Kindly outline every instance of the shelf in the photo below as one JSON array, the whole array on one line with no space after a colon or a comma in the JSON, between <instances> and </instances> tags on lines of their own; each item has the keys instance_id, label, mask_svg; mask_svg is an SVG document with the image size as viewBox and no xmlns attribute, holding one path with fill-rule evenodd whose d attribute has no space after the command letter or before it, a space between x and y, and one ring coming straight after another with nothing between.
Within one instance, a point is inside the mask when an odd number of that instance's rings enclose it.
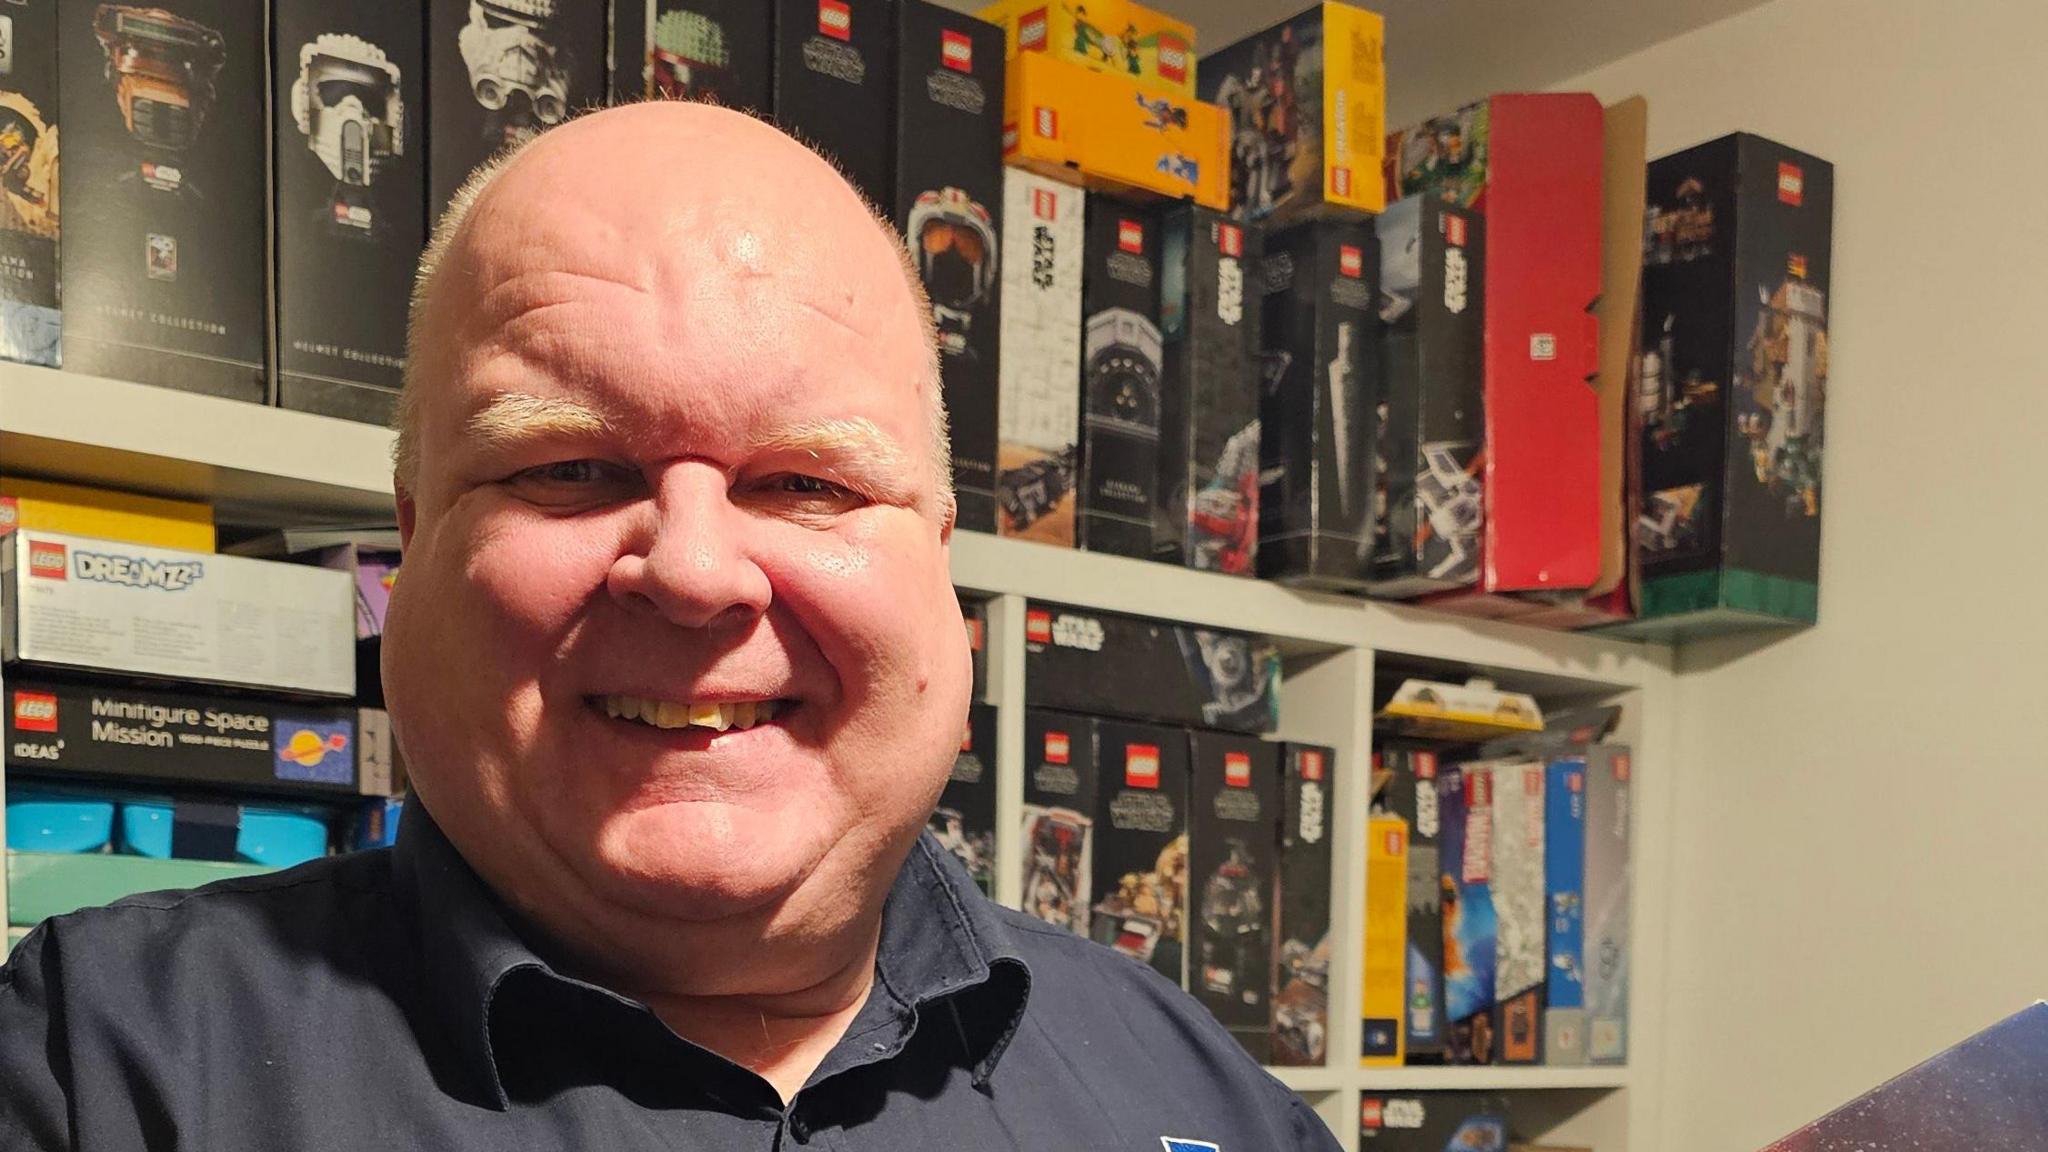
<instances>
[{"instance_id":1,"label":"shelf","mask_svg":"<svg viewBox=\"0 0 2048 1152\"><path fill-rule=\"evenodd\" d=\"M1609 1090L1627 1087L1629 1068L1618 1066L1584 1067L1521 1067L1489 1066L1481 1067L1423 1067L1360 1069L1358 1081L1365 1091L1418 1091L1451 1090L1505 1091L1544 1090Z\"/></svg>"},{"instance_id":2,"label":"shelf","mask_svg":"<svg viewBox=\"0 0 2048 1152\"><path fill-rule=\"evenodd\" d=\"M1340 1091L1356 1077L1349 1070L1312 1067L1270 1067L1266 1069L1284 1085L1298 1094L1313 1094Z\"/></svg>"}]
</instances>

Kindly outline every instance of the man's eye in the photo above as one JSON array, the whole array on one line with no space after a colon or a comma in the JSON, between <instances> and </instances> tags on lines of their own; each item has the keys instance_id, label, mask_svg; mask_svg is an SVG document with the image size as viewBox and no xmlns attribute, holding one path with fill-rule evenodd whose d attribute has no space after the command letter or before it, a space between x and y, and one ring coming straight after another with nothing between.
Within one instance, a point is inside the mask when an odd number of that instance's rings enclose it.
<instances>
[{"instance_id":1,"label":"man's eye","mask_svg":"<svg viewBox=\"0 0 2048 1152\"><path fill-rule=\"evenodd\" d=\"M783 491L798 495L843 496L848 494L847 490L839 485L818 477L800 474L788 474L781 479L780 486Z\"/></svg>"},{"instance_id":2,"label":"man's eye","mask_svg":"<svg viewBox=\"0 0 2048 1152\"><path fill-rule=\"evenodd\" d=\"M507 485L522 498L534 503L558 506L579 506L625 498L639 486L638 474L634 470L600 460L576 459L552 462L521 470L507 479Z\"/></svg>"},{"instance_id":3,"label":"man's eye","mask_svg":"<svg viewBox=\"0 0 2048 1152\"><path fill-rule=\"evenodd\" d=\"M555 462L528 469L518 474L518 479L556 484L571 485L588 484L604 478L603 470L597 462L589 460L571 460Z\"/></svg>"}]
</instances>

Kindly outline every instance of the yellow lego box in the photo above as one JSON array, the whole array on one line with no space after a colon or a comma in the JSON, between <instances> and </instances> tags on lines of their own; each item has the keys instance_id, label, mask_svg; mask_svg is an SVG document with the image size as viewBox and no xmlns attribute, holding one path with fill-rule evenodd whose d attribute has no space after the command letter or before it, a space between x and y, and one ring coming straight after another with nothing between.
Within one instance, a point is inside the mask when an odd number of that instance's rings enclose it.
<instances>
[{"instance_id":1,"label":"yellow lego box","mask_svg":"<svg viewBox=\"0 0 2048 1152\"><path fill-rule=\"evenodd\" d=\"M1100 191L1188 198L1218 211L1228 206L1229 183L1225 114L1216 106L1144 90L1128 78L1083 67L1044 53L1022 53L1010 63L1007 81L1003 155L1007 163Z\"/></svg>"},{"instance_id":2,"label":"yellow lego box","mask_svg":"<svg viewBox=\"0 0 2048 1152\"><path fill-rule=\"evenodd\" d=\"M1367 1067L1401 1066L1405 1057L1404 998L1407 959L1408 823L1399 816L1374 816L1368 820L1368 845L1361 997L1361 1065Z\"/></svg>"},{"instance_id":3,"label":"yellow lego box","mask_svg":"<svg viewBox=\"0 0 2048 1152\"><path fill-rule=\"evenodd\" d=\"M217 547L212 509L207 504L151 497L105 489L0 475L0 533L21 529L91 537L186 551L211 552Z\"/></svg>"},{"instance_id":4,"label":"yellow lego box","mask_svg":"<svg viewBox=\"0 0 2048 1152\"><path fill-rule=\"evenodd\" d=\"M1188 99L1195 98L1196 73L1193 26L1128 0L1087 0L1078 3L1059 0L1000 0L977 13L981 19L1005 27L1008 60L1025 53L1040 53L1132 79L1147 88L1167 91Z\"/></svg>"}]
</instances>

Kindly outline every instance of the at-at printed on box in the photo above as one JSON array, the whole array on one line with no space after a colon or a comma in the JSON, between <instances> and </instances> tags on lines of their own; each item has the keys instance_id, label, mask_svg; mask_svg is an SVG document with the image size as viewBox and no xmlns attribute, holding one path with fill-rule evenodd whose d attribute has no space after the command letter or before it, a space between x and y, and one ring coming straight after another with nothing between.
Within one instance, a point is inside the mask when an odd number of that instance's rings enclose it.
<instances>
[{"instance_id":1,"label":"at-at printed on box","mask_svg":"<svg viewBox=\"0 0 2048 1152\"><path fill-rule=\"evenodd\" d=\"M1000 384L997 410L999 433L996 486L997 534L1068 547L1075 545L1076 491L1080 428L1081 326L1085 193L1082 189L1016 168L1005 168L1003 298L1001 313Z\"/></svg>"},{"instance_id":2,"label":"at-at printed on box","mask_svg":"<svg viewBox=\"0 0 2048 1152\"><path fill-rule=\"evenodd\" d=\"M1098 791L1096 719L1091 716L1030 707L1025 716L1025 767L1022 842L1024 854L1023 911L1058 927L1089 936L1092 895L1093 833Z\"/></svg>"},{"instance_id":3,"label":"at-at printed on box","mask_svg":"<svg viewBox=\"0 0 2048 1152\"><path fill-rule=\"evenodd\" d=\"M1489 878L1497 925L1494 1026L1500 1064L1536 1064L1543 1057L1542 1025L1547 987L1545 831L1545 765L1540 760L1507 760L1491 765L1493 810L1492 859Z\"/></svg>"},{"instance_id":4,"label":"at-at printed on box","mask_svg":"<svg viewBox=\"0 0 2048 1152\"><path fill-rule=\"evenodd\" d=\"M1099 787L1095 813L1095 879L1097 898L1090 915L1090 937L1150 966L1185 988L1188 913L1188 805L1190 782L1187 732L1183 729L1103 719L1097 722Z\"/></svg>"},{"instance_id":5,"label":"at-at printed on box","mask_svg":"<svg viewBox=\"0 0 2048 1152\"><path fill-rule=\"evenodd\" d=\"M1494 1006L1498 927L1489 879L1494 831L1492 806L1493 778L1489 766L1468 764L1444 769L1438 779L1439 812L1442 820L1441 869L1445 1011L1448 1033L1445 1058L1451 1064L1492 1064L1497 1054L1491 1011Z\"/></svg>"},{"instance_id":6,"label":"at-at printed on box","mask_svg":"<svg viewBox=\"0 0 2048 1152\"><path fill-rule=\"evenodd\" d=\"M1280 666L1277 650L1269 640L1244 634L1032 602L1026 608L1025 697L1029 705L1132 716L1166 723L1256 734L1271 732L1277 724Z\"/></svg>"},{"instance_id":7,"label":"at-at printed on box","mask_svg":"<svg viewBox=\"0 0 2048 1152\"><path fill-rule=\"evenodd\" d=\"M0 76L0 159L4 159L4 174L0 174L0 267L6 274L0 278L0 358L56 367L61 359L62 321L59 285L60 194L59 147L58 0L16 0L7 9L6 73Z\"/></svg>"},{"instance_id":8,"label":"at-at printed on box","mask_svg":"<svg viewBox=\"0 0 2048 1152\"><path fill-rule=\"evenodd\" d=\"M1157 213L1103 196L1091 196L1088 205L1083 267L1082 424L1078 485L1077 543L1085 549L1138 557L1150 556L1157 485L1164 347L1159 325L1159 230Z\"/></svg>"},{"instance_id":9,"label":"at-at printed on box","mask_svg":"<svg viewBox=\"0 0 2048 1152\"><path fill-rule=\"evenodd\" d=\"M1188 988L1261 1064L1270 1062L1273 1012L1276 861L1281 814L1280 779L1276 746L1248 736L1195 730L1189 736L1192 782L1189 875L1193 905L1192 950L1188 966Z\"/></svg>"},{"instance_id":10,"label":"at-at printed on box","mask_svg":"<svg viewBox=\"0 0 2048 1152\"><path fill-rule=\"evenodd\" d=\"M1280 838L1278 918L1271 1064L1286 1066L1324 1066L1327 1057L1332 886L1334 882L1334 857L1330 828L1336 760L1333 748L1289 742L1279 746L1283 813Z\"/></svg>"},{"instance_id":11,"label":"at-at printed on box","mask_svg":"<svg viewBox=\"0 0 2048 1152\"><path fill-rule=\"evenodd\" d=\"M927 825L943 846L956 856L985 894L992 892L997 844L995 739L996 709L992 705L976 702L971 704L960 748L939 801Z\"/></svg>"},{"instance_id":12,"label":"at-at printed on box","mask_svg":"<svg viewBox=\"0 0 2048 1152\"><path fill-rule=\"evenodd\" d=\"M1380 748L1380 763L1389 778L1380 795L1380 807L1405 822L1409 828L1406 916L1406 951L1402 1012L1405 1063L1441 1063L1446 1043L1443 976L1444 941L1442 913L1442 825L1437 787L1439 754L1436 748L1397 742Z\"/></svg>"},{"instance_id":13,"label":"at-at printed on box","mask_svg":"<svg viewBox=\"0 0 2048 1152\"><path fill-rule=\"evenodd\" d=\"M1591 1064L1625 1064L1627 1060L1630 970L1632 811L1632 757L1627 746L1600 743L1585 750L1587 771L1584 978L1587 1059Z\"/></svg>"},{"instance_id":14,"label":"at-at printed on box","mask_svg":"<svg viewBox=\"0 0 2048 1152\"><path fill-rule=\"evenodd\" d=\"M714 102L726 107L761 112L768 110L771 98L773 6L758 0L612 0L610 92L613 104L643 99L684 99Z\"/></svg>"}]
</instances>

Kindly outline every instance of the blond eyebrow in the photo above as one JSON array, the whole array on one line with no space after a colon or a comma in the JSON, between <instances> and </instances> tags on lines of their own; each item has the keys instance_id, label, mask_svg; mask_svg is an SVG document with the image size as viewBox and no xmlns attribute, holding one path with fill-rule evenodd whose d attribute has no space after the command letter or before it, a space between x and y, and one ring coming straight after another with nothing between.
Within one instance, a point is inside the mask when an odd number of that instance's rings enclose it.
<instances>
[{"instance_id":1,"label":"blond eyebrow","mask_svg":"<svg viewBox=\"0 0 2048 1152\"><path fill-rule=\"evenodd\" d=\"M894 439L870 419L856 417L824 419L802 422L776 431L763 438L756 447L770 453L806 454L816 458L830 456L856 461L867 468L889 475L900 476L909 469L909 458Z\"/></svg>"},{"instance_id":2,"label":"blond eyebrow","mask_svg":"<svg viewBox=\"0 0 2048 1152\"><path fill-rule=\"evenodd\" d=\"M536 396L532 394L509 392L495 395L488 404L470 416L464 423L464 436L496 448L521 441L551 437L598 436L611 432L611 423L593 408L572 399Z\"/></svg>"}]
</instances>

